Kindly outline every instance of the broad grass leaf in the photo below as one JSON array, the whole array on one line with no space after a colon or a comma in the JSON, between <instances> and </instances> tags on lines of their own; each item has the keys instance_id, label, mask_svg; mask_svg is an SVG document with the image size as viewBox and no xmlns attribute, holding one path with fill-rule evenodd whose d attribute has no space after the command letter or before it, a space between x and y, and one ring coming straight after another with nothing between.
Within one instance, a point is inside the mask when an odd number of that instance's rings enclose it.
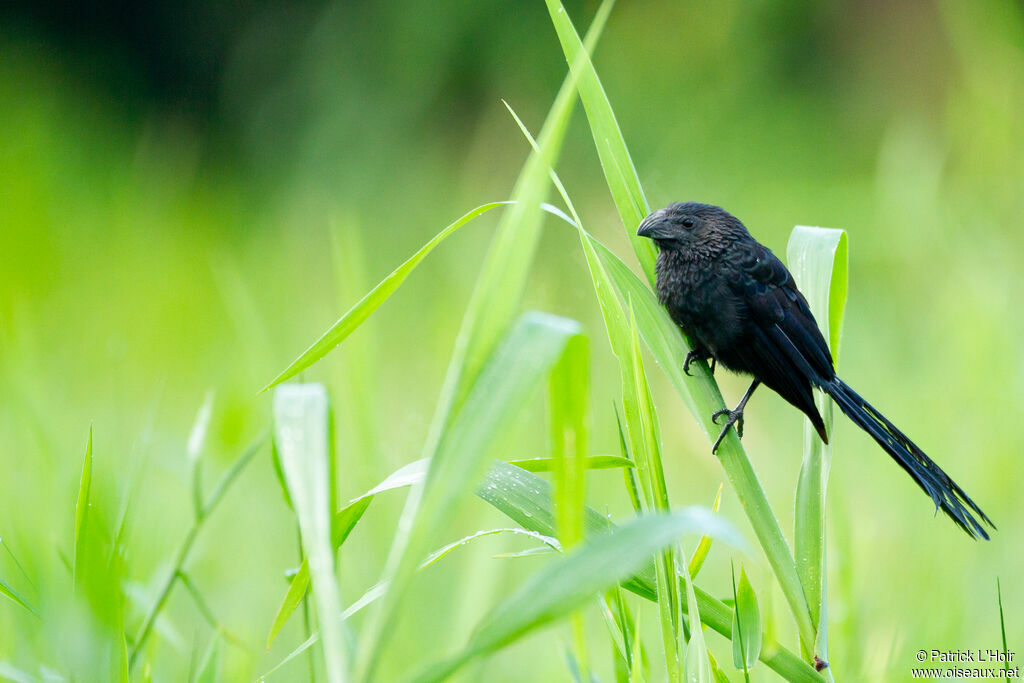
<instances>
[{"instance_id":1,"label":"broad grass leaf","mask_svg":"<svg viewBox=\"0 0 1024 683\"><path fill-rule=\"evenodd\" d=\"M804 588L813 624L816 630L814 643L807 644L817 656L827 660L828 640L825 576L826 572L825 501L833 444L823 444L809 420L804 418L803 457L796 491L794 545L797 570ZM787 261L797 285L806 298L823 336L828 340L834 361L838 364L838 353L848 287L848 240L844 230L798 226L791 233L787 249ZM816 391L816 402L830 436L834 420L832 399Z\"/></svg>"},{"instance_id":2,"label":"broad grass leaf","mask_svg":"<svg viewBox=\"0 0 1024 683\"><path fill-rule=\"evenodd\" d=\"M806 298L824 337L828 340L833 359L837 361L848 290L848 239L845 230L803 226L796 226L792 232L787 247L787 263L797 285Z\"/></svg>"}]
</instances>

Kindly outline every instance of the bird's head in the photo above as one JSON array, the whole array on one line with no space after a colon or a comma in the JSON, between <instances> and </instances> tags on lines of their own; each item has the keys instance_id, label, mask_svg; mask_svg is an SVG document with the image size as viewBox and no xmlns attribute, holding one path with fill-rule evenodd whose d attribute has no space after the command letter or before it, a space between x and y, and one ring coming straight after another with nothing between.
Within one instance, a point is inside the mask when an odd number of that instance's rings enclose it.
<instances>
[{"instance_id":1,"label":"bird's head","mask_svg":"<svg viewBox=\"0 0 1024 683\"><path fill-rule=\"evenodd\" d=\"M687 250L725 240L728 236L746 233L745 229L740 221L720 207L694 202L678 202L653 212L642 221L636 235L654 240L661 250Z\"/></svg>"}]
</instances>

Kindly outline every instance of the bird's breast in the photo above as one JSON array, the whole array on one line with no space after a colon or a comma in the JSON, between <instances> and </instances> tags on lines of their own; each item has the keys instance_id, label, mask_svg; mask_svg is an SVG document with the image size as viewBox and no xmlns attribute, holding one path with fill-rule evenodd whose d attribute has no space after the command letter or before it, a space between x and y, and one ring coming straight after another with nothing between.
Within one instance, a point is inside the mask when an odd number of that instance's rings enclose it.
<instances>
[{"instance_id":1,"label":"bird's breast","mask_svg":"<svg viewBox=\"0 0 1024 683\"><path fill-rule=\"evenodd\" d=\"M693 341L702 345L715 356L719 358L719 351L735 343L742 330L741 322L744 316L742 300L735 295L726 277L726 272L714 258L685 258L663 252L659 255L657 287L660 299L672 318Z\"/></svg>"}]
</instances>

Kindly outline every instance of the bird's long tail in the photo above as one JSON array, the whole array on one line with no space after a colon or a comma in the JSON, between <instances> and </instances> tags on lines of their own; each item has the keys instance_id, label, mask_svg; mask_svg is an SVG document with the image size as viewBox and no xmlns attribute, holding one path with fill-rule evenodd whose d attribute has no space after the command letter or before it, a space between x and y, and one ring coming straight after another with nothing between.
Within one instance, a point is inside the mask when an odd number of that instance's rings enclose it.
<instances>
[{"instance_id":1,"label":"bird's long tail","mask_svg":"<svg viewBox=\"0 0 1024 683\"><path fill-rule=\"evenodd\" d=\"M843 413L874 438L879 445L890 455L953 521L972 537L990 538L980 522L985 522L994 529L995 525L954 481L901 431L843 381L836 377L819 387L832 397Z\"/></svg>"}]
</instances>

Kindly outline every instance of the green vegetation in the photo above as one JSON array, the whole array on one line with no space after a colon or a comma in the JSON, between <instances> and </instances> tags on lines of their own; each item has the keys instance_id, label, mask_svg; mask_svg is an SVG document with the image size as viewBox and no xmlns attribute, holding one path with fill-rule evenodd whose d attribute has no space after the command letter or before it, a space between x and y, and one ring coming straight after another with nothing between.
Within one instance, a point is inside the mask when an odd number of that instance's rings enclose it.
<instances>
[{"instance_id":1,"label":"green vegetation","mask_svg":"<svg viewBox=\"0 0 1024 683\"><path fill-rule=\"evenodd\" d=\"M1012 255L1021 238L1007 227L1020 200L989 174L1024 181L1024 169L999 146L1021 127L1008 103L986 89L993 69L1020 86L1019 54L984 50L1009 38L966 8L944 8L940 20L964 61L963 88L978 106L947 103L948 129L939 134L922 120L896 121L879 143L877 168L852 159L835 178L806 150L783 170L763 139L732 149L729 135L754 103L780 135L820 135L828 114L772 99L737 71L745 95L688 80L684 98L707 135L724 141L714 158L635 103L665 76L625 97L623 39L661 51L626 7L617 37L611 0L603 2L582 41L560 0L545 2L568 70L535 140L530 131L538 102L499 110L526 159L509 194L485 180L445 198L447 216L463 214L417 250L437 228L448 158L426 168L406 203L347 202L287 186L269 216L231 174L176 186L177 172L196 161L115 144L117 124L72 118L88 134L72 143L54 132L69 94L23 101L0 89L1 120L30 140L0 151L3 169L21 168L0 202L8 276L0 306L0 383L9 398L0 414L0 450L6 481L0 507L0 678L118 680L621 680L884 680L905 677L919 648L1014 647L1019 584L991 599L991 576L1018 576L1023 554L999 532L990 544L972 543L940 520L865 437L832 421L831 404L820 403L833 443L825 447L805 423L800 461L798 414L766 394L755 399L744 443L732 432L712 457L713 415L743 382L697 362L692 378L680 370L689 345L652 295L654 250L633 232L651 208L637 169L671 165L671 198L705 199L729 205L767 244L782 244L782 226L819 219L849 230L797 227L790 234L786 258L836 356L845 325L843 370L971 489L1000 526L1012 529L1021 426L1003 411L1019 404L1021 325L1005 306L1024 272ZM699 14L688 14L674 35L713 47L721 37L696 30ZM48 76L30 61L4 65L3 83ZM701 70L700 51L683 41L678 49ZM733 163L736 205L722 200ZM586 130L572 124L577 100L585 112Z\"/></svg>"}]
</instances>

